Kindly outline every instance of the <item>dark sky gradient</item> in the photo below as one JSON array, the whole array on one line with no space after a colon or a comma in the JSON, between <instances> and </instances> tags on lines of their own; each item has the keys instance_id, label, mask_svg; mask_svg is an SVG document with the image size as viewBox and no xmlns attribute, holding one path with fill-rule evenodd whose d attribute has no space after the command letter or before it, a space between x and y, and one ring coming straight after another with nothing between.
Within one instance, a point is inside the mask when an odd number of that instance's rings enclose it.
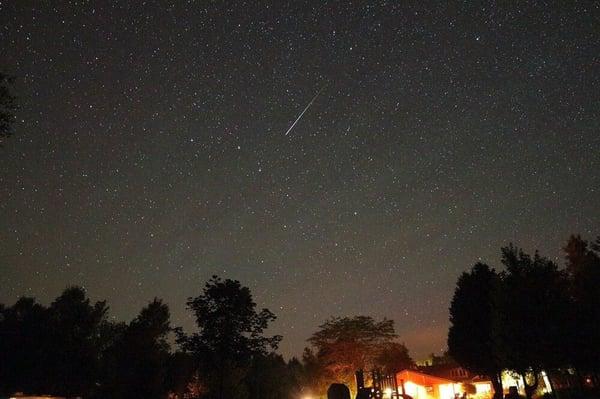
<instances>
[{"instance_id":1,"label":"dark sky gradient","mask_svg":"<svg viewBox=\"0 0 600 399\"><path fill-rule=\"evenodd\" d=\"M600 3L563 2L569 6L520 5L506 8L483 2L407 5L402 2L293 2L289 1L144 3L0 1L0 69L17 77L16 90L21 106L15 135L0 152L0 302L11 304L23 293L47 303L69 284L84 285L93 299L108 299L114 317L128 320L156 295L170 304L174 325L193 325L184 304L188 296L197 295L211 274L238 279L251 288L257 302L279 315L272 331L283 334L282 354L300 354L306 339L328 316L364 314L395 319L398 332L416 358L445 347L449 301L458 275L480 259L497 265L500 247L511 241L561 261L560 247L573 231L590 238L600 233ZM284 133L319 89L322 93L287 137Z\"/></svg>"}]
</instances>

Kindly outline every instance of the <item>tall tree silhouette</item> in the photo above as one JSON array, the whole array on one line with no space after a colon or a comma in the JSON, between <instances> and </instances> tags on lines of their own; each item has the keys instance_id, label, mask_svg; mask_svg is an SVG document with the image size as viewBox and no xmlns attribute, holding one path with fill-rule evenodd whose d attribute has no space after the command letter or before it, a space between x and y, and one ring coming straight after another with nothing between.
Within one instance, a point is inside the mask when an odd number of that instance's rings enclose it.
<instances>
[{"instance_id":1,"label":"tall tree silhouette","mask_svg":"<svg viewBox=\"0 0 600 399\"><path fill-rule=\"evenodd\" d=\"M13 79L0 72L0 147L3 146L5 139L12 135L12 127L15 117L14 112L17 108L16 101L16 97L11 93L10 89Z\"/></svg>"},{"instance_id":2,"label":"tall tree silhouette","mask_svg":"<svg viewBox=\"0 0 600 399\"><path fill-rule=\"evenodd\" d=\"M532 257L513 245L502 248L502 262L506 268L506 272L502 274L502 294L498 298L498 322L496 326L499 353L506 368L516 371L524 378L526 397L531 398L538 387L540 371L556 368L566 363L565 331L564 326L568 325L570 313L567 282L564 273L558 269L557 265L536 253Z\"/></svg>"},{"instance_id":3,"label":"tall tree silhouette","mask_svg":"<svg viewBox=\"0 0 600 399\"><path fill-rule=\"evenodd\" d=\"M264 332L271 321L275 320L275 315L267 309L257 310L249 288L242 286L239 281L227 279L223 280L214 275L206 284L202 294L194 298L188 298L187 306L195 315L198 331L188 336L178 329L178 342L184 350L193 353L208 380L209 388L208 397L219 399L227 397L243 398L247 396L248 390L242 383L253 358L264 355L277 348L281 336L264 337Z\"/></svg>"},{"instance_id":4,"label":"tall tree silhouette","mask_svg":"<svg viewBox=\"0 0 600 399\"><path fill-rule=\"evenodd\" d=\"M572 296L574 312L569 335L572 340L570 354L571 365L581 372L591 374L596 387L600 387L600 380L598 376L600 370L600 316L600 236L595 243L590 244L579 236L571 236L564 249L566 256L566 264L570 285L570 292Z\"/></svg>"},{"instance_id":5,"label":"tall tree silhouette","mask_svg":"<svg viewBox=\"0 0 600 399\"><path fill-rule=\"evenodd\" d=\"M104 365L108 370L107 376L101 391L100 397L122 398L141 397L152 399L164 398L168 389L167 382L167 376L169 357L169 350L168 335L171 330L170 323L170 313L167 305L157 298L142 309L139 315L127 326L111 348L107 350Z\"/></svg>"},{"instance_id":6,"label":"tall tree silhouette","mask_svg":"<svg viewBox=\"0 0 600 399\"><path fill-rule=\"evenodd\" d=\"M8 307L2 306L0 310L0 382L0 394L9 395L17 391L32 393L43 392L49 384L45 369L47 363L50 359L47 352L48 342L48 312L47 308L39 304L32 298L22 297L12 306Z\"/></svg>"},{"instance_id":7,"label":"tall tree silhouette","mask_svg":"<svg viewBox=\"0 0 600 399\"><path fill-rule=\"evenodd\" d=\"M526 395L531 398L537 388L541 371L549 371L573 366L573 353L577 351L574 338L580 326L575 316L577 312L566 271L558 268L556 264L536 253L532 257L512 244L502 249L502 262L505 267L504 271L497 273L484 264L476 264L470 273L463 273L459 279L450 310L451 325L448 337L449 353L461 365L474 372L491 376L495 384L496 396L500 395L502 388L498 377L501 370L508 369L517 373L524 379ZM573 259L581 259L574 248L581 248L578 242L572 242Z\"/></svg>"},{"instance_id":8,"label":"tall tree silhouette","mask_svg":"<svg viewBox=\"0 0 600 399\"><path fill-rule=\"evenodd\" d=\"M83 395L88 396L93 392L98 378L99 364L106 330L102 328L105 322L107 308L105 302L90 303L82 289L78 287L70 287L65 290L48 308L36 303L33 298L21 298L11 307L3 307L0 319L0 377L2 389L8 394L18 391L37 394L44 393L73 396Z\"/></svg>"},{"instance_id":9,"label":"tall tree silhouette","mask_svg":"<svg viewBox=\"0 0 600 399\"><path fill-rule=\"evenodd\" d=\"M49 315L50 319L48 332L50 340L49 346L46 350L48 361L47 372L52 382L49 393L71 396L88 396L94 389L99 374L101 339L101 327L107 316L108 308L105 301L100 301L92 304L81 287L69 287L57 298L52 302L49 308Z\"/></svg>"},{"instance_id":10,"label":"tall tree silhouette","mask_svg":"<svg viewBox=\"0 0 600 399\"><path fill-rule=\"evenodd\" d=\"M501 399L503 394L501 374L503 368L498 355L498 350L495 344L493 333L495 313L494 302L494 294L499 288L499 275L487 265L482 263L476 263L470 272L465 272L459 277L456 289L450 307L450 327L448 335L448 342L449 354L464 367L473 373L490 376L492 380L496 399Z\"/></svg>"}]
</instances>

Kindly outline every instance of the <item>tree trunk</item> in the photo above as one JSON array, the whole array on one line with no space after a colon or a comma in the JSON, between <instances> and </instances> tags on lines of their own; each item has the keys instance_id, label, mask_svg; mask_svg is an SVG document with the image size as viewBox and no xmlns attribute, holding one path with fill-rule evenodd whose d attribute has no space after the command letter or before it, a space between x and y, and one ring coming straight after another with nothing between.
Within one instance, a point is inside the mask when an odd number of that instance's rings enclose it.
<instances>
[{"instance_id":1,"label":"tree trunk","mask_svg":"<svg viewBox=\"0 0 600 399\"><path fill-rule=\"evenodd\" d=\"M548 382L551 393L552 391L552 396L557 399L561 399L555 389L554 384L552 381L551 375L550 374L551 372L549 371L547 372L546 373L546 378Z\"/></svg>"},{"instance_id":2,"label":"tree trunk","mask_svg":"<svg viewBox=\"0 0 600 399\"><path fill-rule=\"evenodd\" d=\"M224 399L224 375L225 371L223 366L221 364L221 367L219 367L218 376L218 399Z\"/></svg>"},{"instance_id":3,"label":"tree trunk","mask_svg":"<svg viewBox=\"0 0 600 399\"><path fill-rule=\"evenodd\" d=\"M524 385L525 391L525 392L527 399L532 399L533 395L535 392L538 386L539 381L539 377L538 372L534 370L534 371L530 372L533 374L533 378L534 378L533 382L530 386L527 381L527 374L526 372L520 373L522 377Z\"/></svg>"},{"instance_id":4,"label":"tree trunk","mask_svg":"<svg viewBox=\"0 0 600 399\"><path fill-rule=\"evenodd\" d=\"M575 368L575 373L578 391L582 395L585 389L585 388L583 380L583 377L580 372L579 369Z\"/></svg>"},{"instance_id":5,"label":"tree trunk","mask_svg":"<svg viewBox=\"0 0 600 399\"><path fill-rule=\"evenodd\" d=\"M499 372L492 376L491 377L492 383L494 391L494 399L503 399L503 388L502 383L501 372Z\"/></svg>"}]
</instances>

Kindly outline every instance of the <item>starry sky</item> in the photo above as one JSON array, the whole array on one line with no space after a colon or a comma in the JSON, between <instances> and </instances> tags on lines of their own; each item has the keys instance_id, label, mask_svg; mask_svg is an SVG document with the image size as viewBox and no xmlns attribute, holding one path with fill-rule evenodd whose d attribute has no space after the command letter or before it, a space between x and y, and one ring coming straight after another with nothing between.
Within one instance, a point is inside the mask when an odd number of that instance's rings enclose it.
<instances>
[{"instance_id":1,"label":"starry sky","mask_svg":"<svg viewBox=\"0 0 600 399\"><path fill-rule=\"evenodd\" d=\"M47 303L69 284L83 285L93 299L108 299L114 318L128 321L156 295L171 306L173 324L191 328L194 322L185 308L186 297L199 294L205 281L213 274L236 279L251 288L257 302L279 315L270 332L285 335L280 350L285 356L300 355L309 335L329 317L361 314L394 319L400 336L416 359L445 348L449 303L458 275L481 259L497 266L500 247L511 241L562 262L561 246L572 232L593 238L600 233L600 5L593 2L536 3L451 2L281 1L74 2L0 1L0 70L17 77L14 89L21 103L14 135L0 152L0 303L11 304L24 293ZM285 132L319 90L316 100L286 137Z\"/></svg>"}]
</instances>

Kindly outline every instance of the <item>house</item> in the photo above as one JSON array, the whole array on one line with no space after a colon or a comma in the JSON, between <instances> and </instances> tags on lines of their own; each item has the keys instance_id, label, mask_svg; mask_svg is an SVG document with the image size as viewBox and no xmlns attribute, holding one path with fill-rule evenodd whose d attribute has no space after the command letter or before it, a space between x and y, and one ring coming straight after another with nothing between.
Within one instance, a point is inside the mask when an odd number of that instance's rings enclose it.
<instances>
[{"instance_id":1,"label":"house","mask_svg":"<svg viewBox=\"0 0 600 399\"><path fill-rule=\"evenodd\" d=\"M493 386L489 377L481 375L477 375L460 366L460 365L447 355L439 356L431 355L431 359L425 362L417 369L422 373L445 379L450 380L461 385L461 394L466 391L468 398L476 398L481 399L493 397Z\"/></svg>"},{"instance_id":2,"label":"house","mask_svg":"<svg viewBox=\"0 0 600 399\"><path fill-rule=\"evenodd\" d=\"M465 395L471 398L489 399L493 393L490 381L482 380L466 380L462 382L457 379L446 378L425 373L413 370L404 370L396 374L396 378L400 392L410 396L414 399L453 399Z\"/></svg>"},{"instance_id":3,"label":"house","mask_svg":"<svg viewBox=\"0 0 600 399\"><path fill-rule=\"evenodd\" d=\"M458 393L459 397L462 393L460 384L448 379L435 376L412 370L404 370L396 374L396 377L400 391L410 396L415 399L453 399Z\"/></svg>"},{"instance_id":4,"label":"house","mask_svg":"<svg viewBox=\"0 0 600 399\"><path fill-rule=\"evenodd\" d=\"M9 397L9 399L67 399L63 397L51 396L47 395L39 396L33 396L25 395L19 392L14 394L14 395Z\"/></svg>"}]
</instances>

